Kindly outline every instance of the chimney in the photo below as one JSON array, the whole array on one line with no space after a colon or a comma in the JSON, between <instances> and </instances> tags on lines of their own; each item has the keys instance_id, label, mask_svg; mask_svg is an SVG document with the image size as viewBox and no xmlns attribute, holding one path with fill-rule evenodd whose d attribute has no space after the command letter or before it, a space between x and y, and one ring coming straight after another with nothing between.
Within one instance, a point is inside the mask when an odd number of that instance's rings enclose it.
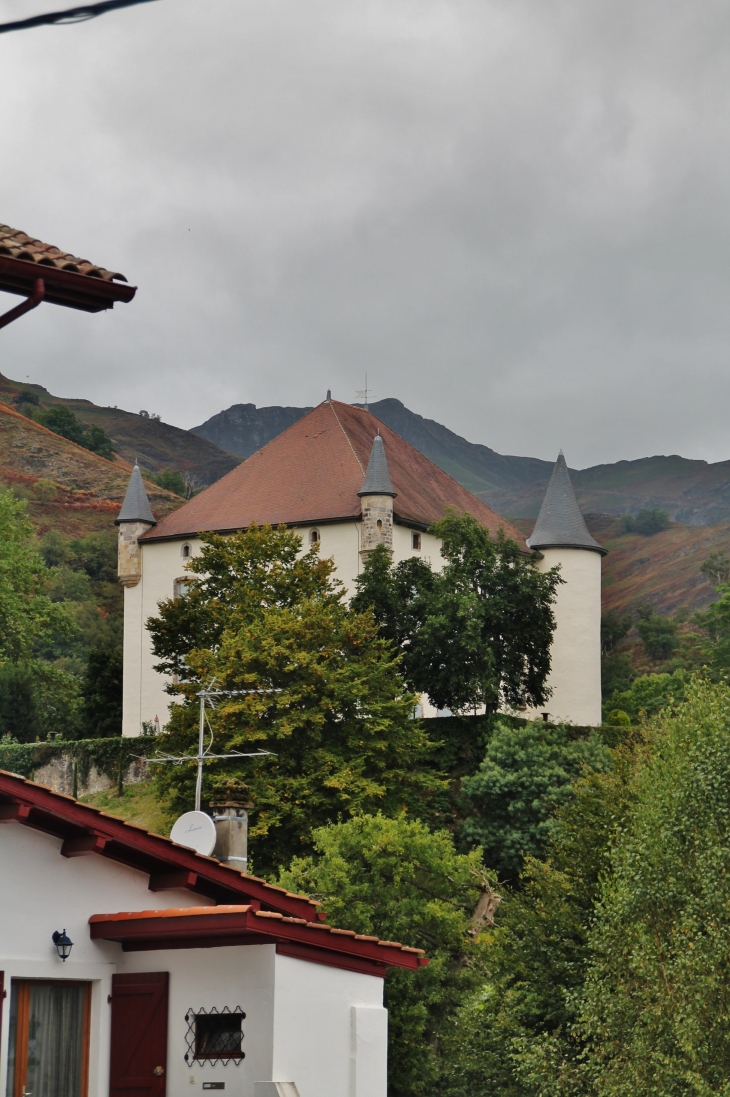
<instances>
[{"instance_id":1,"label":"chimney","mask_svg":"<svg viewBox=\"0 0 730 1097\"><path fill-rule=\"evenodd\" d=\"M213 856L246 874L248 866L247 848L248 826L248 811L253 805L239 800L228 800L211 804L213 819L216 830L216 844L213 852Z\"/></svg>"}]
</instances>

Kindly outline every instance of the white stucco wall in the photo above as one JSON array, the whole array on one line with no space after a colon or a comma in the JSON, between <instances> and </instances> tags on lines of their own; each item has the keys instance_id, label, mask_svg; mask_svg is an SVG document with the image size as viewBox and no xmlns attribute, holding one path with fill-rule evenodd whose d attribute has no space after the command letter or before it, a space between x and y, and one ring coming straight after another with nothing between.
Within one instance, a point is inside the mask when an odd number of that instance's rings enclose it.
<instances>
[{"instance_id":1,"label":"white stucco wall","mask_svg":"<svg viewBox=\"0 0 730 1097\"><path fill-rule=\"evenodd\" d=\"M559 563L564 584L558 587L555 609L556 625L551 653L552 665L548 683L554 692L543 707L552 720L565 721L578 725L594 726L601 724L601 670L600 647L601 593L601 556L598 552L571 548L540 549L543 557L538 566L543 573Z\"/></svg>"},{"instance_id":2,"label":"white stucco wall","mask_svg":"<svg viewBox=\"0 0 730 1097\"><path fill-rule=\"evenodd\" d=\"M61 840L19 824L0 824L0 970L5 971L5 986L9 993L11 978L78 979L92 983L91 1041L89 1097L106 1097L108 1090L110 1012L107 997L111 992L111 978L123 953L118 945L90 940L88 921L91 914L127 910L204 905L209 901L185 891L175 890L153 894L148 888L148 875L96 855L66 859L60 855ZM6 1091L10 993L4 1007L0 1040L0 1095ZM66 964L59 960L52 938L53 931L65 929L75 945Z\"/></svg>"},{"instance_id":3,"label":"white stucco wall","mask_svg":"<svg viewBox=\"0 0 730 1097\"><path fill-rule=\"evenodd\" d=\"M274 1032L273 1081L295 1081L301 1097L387 1097L387 1012L383 1007L383 981L377 977L320 965L277 954ZM369 1027L361 1014L365 1009L374 1020ZM323 1077L322 1063L327 1066Z\"/></svg>"},{"instance_id":4,"label":"white stucco wall","mask_svg":"<svg viewBox=\"0 0 730 1097\"><path fill-rule=\"evenodd\" d=\"M185 576L185 560L181 554L183 545L189 545L191 556L198 554L201 546L198 537L178 540L142 543L141 579L139 584L124 589L124 641L123 736L141 735L143 722L153 722L158 715L161 727L167 722L173 698L164 691L169 679L153 670L156 661L145 622L158 613L158 602L174 596L175 582ZM311 530L316 528L320 535L320 554L322 558L335 558L337 578L343 582L348 598L355 593L355 579L362 569L360 553L360 523L353 521L305 525L294 530L302 537L302 552L309 547ZM412 529L397 524L393 531L393 560L397 563L411 556L417 556L429 561L434 570L441 570L440 540L427 533L421 533L421 550L412 548Z\"/></svg>"},{"instance_id":5,"label":"white stucco wall","mask_svg":"<svg viewBox=\"0 0 730 1097\"><path fill-rule=\"evenodd\" d=\"M68 859L60 856L61 840L18 824L0 825L0 970L4 970L7 991L14 977L89 981L92 986L89 1097L108 1097L108 1087L112 975L118 972L169 971L167 1097L202 1094L203 1081L224 1081L227 1095L253 1097L255 1081L295 1081L301 1097L387 1097L382 1085L387 1053L382 978L277 955L273 944L213 948L159 950L124 953L117 943L90 940L88 918L94 913L207 905L205 898L185 891L149 892L147 875L96 855ZM245 1059L239 1064L185 1063L187 1010L242 1007ZM9 1011L7 996L0 1035L0 1093L6 1093ZM65 965L58 958L51 933L65 928L75 945ZM378 1010L360 1022L359 1043L352 1038L352 1010ZM350 1076L362 1079L355 1089ZM353 1076L353 1054L358 1068Z\"/></svg>"}]
</instances>

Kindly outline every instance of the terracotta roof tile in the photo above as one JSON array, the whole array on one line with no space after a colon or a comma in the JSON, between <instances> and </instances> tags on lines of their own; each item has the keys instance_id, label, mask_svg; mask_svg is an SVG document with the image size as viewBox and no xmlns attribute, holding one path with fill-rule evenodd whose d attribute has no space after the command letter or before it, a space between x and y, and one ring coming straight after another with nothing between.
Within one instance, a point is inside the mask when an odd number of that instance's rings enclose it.
<instances>
[{"instance_id":1,"label":"terracotta roof tile","mask_svg":"<svg viewBox=\"0 0 730 1097\"><path fill-rule=\"evenodd\" d=\"M19 230L0 224L0 254L14 258L35 263L41 266L52 267L59 270L65 270L108 281L117 280L126 282L127 280L123 274L109 271L87 260L79 258L54 246L33 238Z\"/></svg>"},{"instance_id":2,"label":"terracotta roof tile","mask_svg":"<svg viewBox=\"0 0 730 1097\"><path fill-rule=\"evenodd\" d=\"M382 436L394 492L394 514L400 521L426 527L443 517L448 506L471 514L495 536L500 527L527 552L523 535L373 415L349 404L331 401L322 403L216 483L162 520L156 528L143 536L145 541L191 536L206 531L227 531L245 528L253 524L305 524L359 518L362 506L359 497L376 433Z\"/></svg>"}]
</instances>

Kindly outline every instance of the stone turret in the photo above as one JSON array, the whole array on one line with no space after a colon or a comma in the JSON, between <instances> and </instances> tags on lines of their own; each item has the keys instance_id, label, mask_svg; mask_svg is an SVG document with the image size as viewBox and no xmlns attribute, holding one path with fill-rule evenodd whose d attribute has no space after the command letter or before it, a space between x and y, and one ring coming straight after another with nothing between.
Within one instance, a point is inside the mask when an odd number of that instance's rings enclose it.
<instances>
[{"instance_id":1,"label":"stone turret","mask_svg":"<svg viewBox=\"0 0 730 1097\"><path fill-rule=\"evenodd\" d=\"M140 581L142 572L139 539L145 532L156 524L138 465L135 464L121 509L115 523L118 527L118 577L121 584L126 587L136 586Z\"/></svg>"},{"instance_id":2,"label":"stone turret","mask_svg":"<svg viewBox=\"0 0 730 1097\"><path fill-rule=\"evenodd\" d=\"M393 500L396 496L390 476L382 437L378 434L374 440L363 486L358 494L361 500L362 514L362 526L360 554L364 561L378 545L384 544L391 556L393 551Z\"/></svg>"},{"instance_id":3,"label":"stone turret","mask_svg":"<svg viewBox=\"0 0 730 1097\"><path fill-rule=\"evenodd\" d=\"M558 564L564 584L558 587L554 609L556 624L551 651L551 670L548 684L553 693L544 705L553 719L580 725L598 725L601 721L600 621L601 617L601 558L607 553L589 533L577 501L562 450L556 462L534 530L526 544L540 553L539 570L546 571Z\"/></svg>"}]
</instances>

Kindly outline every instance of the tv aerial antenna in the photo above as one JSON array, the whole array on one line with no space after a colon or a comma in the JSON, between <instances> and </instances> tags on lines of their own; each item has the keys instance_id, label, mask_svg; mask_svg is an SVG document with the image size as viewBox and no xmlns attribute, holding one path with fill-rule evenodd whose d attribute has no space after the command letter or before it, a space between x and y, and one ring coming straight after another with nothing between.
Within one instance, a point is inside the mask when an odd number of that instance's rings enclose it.
<instances>
[{"instance_id":1,"label":"tv aerial antenna","mask_svg":"<svg viewBox=\"0 0 730 1097\"><path fill-rule=\"evenodd\" d=\"M371 392L368 387L368 375L366 371L365 376L365 386L363 390L356 390L356 397L364 402L364 408L367 412L369 409L368 403Z\"/></svg>"},{"instance_id":2,"label":"tv aerial antenna","mask_svg":"<svg viewBox=\"0 0 730 1097\"><path fill-rule=\"evenodd\" d=\"M215 708L217 699L222 697L260 695L283 692L279 689L225 690L213 690L214 679L210 686L197 694L200 704L198 754L194 755L175 756L158 751L153 760L162 764L167 763L178 765L193 761L197 762L197 772L195 796L195 811L200 813L204 764L208 761L214 760L240 758L255 758L267 756L275 756L274 752L263 750L255 752L246 752L234 751L224 754L210 753L213 742L213 731L207 718L206 707ZM210 741L205 746L205 727L206 723L210 734Z\"/></svg>"}]
</instances>

